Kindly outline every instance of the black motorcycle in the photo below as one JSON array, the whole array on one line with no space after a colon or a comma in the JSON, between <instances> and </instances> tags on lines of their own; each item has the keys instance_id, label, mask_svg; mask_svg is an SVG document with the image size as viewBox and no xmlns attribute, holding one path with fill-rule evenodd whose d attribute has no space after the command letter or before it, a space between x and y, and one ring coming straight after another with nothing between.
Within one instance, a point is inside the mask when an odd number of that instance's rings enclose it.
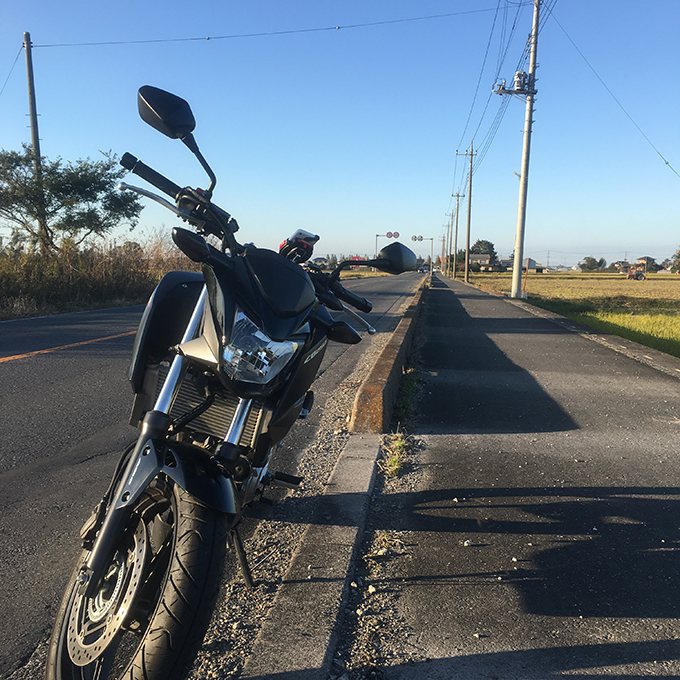
<instances>
[{"instance_id":1,"label":"black motorcycle","mask_svg":"<svg viewBox=\"0 0 680 680\"><path fill-rule=\"evenodd\" d=\"M341 286L340 270L361 263L394 274L414 269L416 256L399 242L388 245L374 260L343 262L329 274L308 262L317 237L301 230L283 243L279 252L239 244L234 237L239 227L234 219L210 200L217 180L193 139L194 117L186 100L148 85L138 91L138 106L142 119L169 137L181 139L195 155L211 179L207 190L182 188L126 153L120 163L173 199L174 203L143 189L121 183L121 189L135 191L158 202L198 230L173 229L173 241L203 272L170 272L159 283L147 305L136 336L129 376L134 393L131 421L142 430L137 441L123 453L108 489L81 531L83 549L61 603L49 647L46 680L170 680L184 678L201 645L217 600L227 548L234 549L245 581L252 587L252 579L238 529L244 510L269 484L295 488L302 479L268 470L271 453L298 419L307 415L313 404L312 384L329 340L353 345L362 338L347 322L335 320L328 310L348 312L357 321L368 326L348 305L369 313L372 304ZM215 236L217 248L203 237Z\"/></svg>"}]
</instances>

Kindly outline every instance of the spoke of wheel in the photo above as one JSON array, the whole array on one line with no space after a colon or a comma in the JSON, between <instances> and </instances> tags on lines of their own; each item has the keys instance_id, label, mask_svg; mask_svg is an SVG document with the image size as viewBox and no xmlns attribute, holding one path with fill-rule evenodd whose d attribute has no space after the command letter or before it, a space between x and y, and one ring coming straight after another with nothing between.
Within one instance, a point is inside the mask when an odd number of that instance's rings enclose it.
<instances>
[{"instance_id":1,"label":"spoke of wheel","mask_svg":"<svg viewBox=\"0 0 680 680\"><path fill-rule=\"evenodd\" d=\"M89 619L83 622L82 629L83 639L83 643L89 637L95 634L101 634L101 632L106 630L107 624L106 618L102 619L104 620L98 622L94 622ZM83 603L83 607L87 607L87 603Z\"/></svg>"}]
</instances>

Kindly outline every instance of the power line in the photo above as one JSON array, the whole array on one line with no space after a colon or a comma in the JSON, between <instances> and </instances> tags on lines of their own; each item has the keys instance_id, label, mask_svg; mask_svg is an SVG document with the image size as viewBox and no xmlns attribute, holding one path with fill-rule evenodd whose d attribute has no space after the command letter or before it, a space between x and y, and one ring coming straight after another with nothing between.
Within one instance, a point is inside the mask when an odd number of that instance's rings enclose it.
<instances>
[{"instance_id":1,"label":"power line","mask_svg":"<svg viewBox=\"0 0 680 680\"><path fill-rule=\"evenodd\" d=\"M525 3L517 3L517 9L509 36L505 42L505 24L507 17L507 8L511 3L507 0L504 6L504 17L499 44L499 53L496 70L496 81L506 57L517 26L518 18L522 7L533 4L531 2ZM473 168L473 173L478 168L492 144L508 105L504 100L500 105L496 116L483 140L479 154ZM468 117L458 147L462 144L474 107L495 27L501 0L499 0L477 85ZM489 95L478 124L471 141L475 140L483 122L493 94L493 90ZM460 184L456 182L457 170L457 157L454 166L454 176L453 187L458 186L467 181L465 166L462 171ZM500 53L504 43L506 48ZM448 204L451 209L451 197ZM453 188L450 195L453 196ZM525 51L523 58L527 55Z\"/></svg>"},{"instance_id":2,"label":"power line","mask_svg":"<svg viewBox=\"0 0 680 680\"><path fill-rule=\"evenodd\" d=\"M680 178L680 175L652 142L614 94L597 72L555 16L552 13L552 17L584 61L612 98L647 142L662 160L670 169L674 174ZM552 8L547 11L551 12Z\"/></svg>"},{"instance_id":3,"label":"power line","mask_svg":"<svg viewBox=\"0 0 680 680\"><path fill-rule=\"evenodd\" d=\"M479 154L473 168L473 172L476 172L487 154L495 138L508 107L510 98L503 98L495 118L481 143L479 150ZM496 77L498 81L498 75L507 55L510 44L515 31L520 10L525 4L520 2L514 19L510 37L508 39L502 60L499 61ZM522 71L529 57L529 52L525 47L519 60L515 71ZM482 114L482 116L473 136L474 141L481 126L492 95L489 95L489 98ZM547 20L546 15L543 15L539 24L539 33L543 28ZM553 10L558 0L552 0L549 10ZM451 200L448 204L450 208Z\"/></svg>"},{"instance_id":4,"label":"power line","mask_svg":"<svg viewBox=\"0 0 680 680\"><path fill-rule=\"evenodd\" d=\"M458 144L458 148L460 148L466 133L475 105L480 86L494 33L499 11L501 0L498 0L494 18L486 48L473 98L464 129L461 135L461 138Z\"/></svg>"},{"instance_id":5,"label":"power line","mask_svg":"<svg viewBox=\"0 0 680 680\"><path fill-rule=\"evenodd\" d=\"M21 53L23 49L23 43L19 50L6 79L0 91L0 97L4 91L7 84Z\"/></svg>"},{"instance_id":6,"label":"power line","mask_svg":"<svg viewBox=\"0 0 680 680\"><path fill-rule=\"evenodd\" d=\"M398 24L468 15L494 11L494 8L481 9L422 16L399 19L311 28L271 31L213 36L164 39L156 39L67 43L56 43L32 46L36 48L73 47L92 46L152 44L236 39L277 36L354 29Z\"/></svg>"}]
</instances>

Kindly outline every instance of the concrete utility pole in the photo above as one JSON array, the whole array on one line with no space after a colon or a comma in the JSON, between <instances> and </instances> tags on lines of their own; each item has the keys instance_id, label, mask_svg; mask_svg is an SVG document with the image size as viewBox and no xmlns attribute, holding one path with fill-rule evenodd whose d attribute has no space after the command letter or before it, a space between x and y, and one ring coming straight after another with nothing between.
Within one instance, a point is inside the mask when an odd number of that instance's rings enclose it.
<instances>
[{"instance_id":1,"label":"concrete utility pole","mask_svg":"<svg viewBox=\"0 0 680 680\"><path fill-rule=\"evenodd\" d=\"M472 168L473 158L476 154L476 152L473 153L473 144L471 141L470 151L463 154L456 154L459 155L469 155L470 159L469 175L468 198L467 228L466 237L465 263L464 280L465 283L469 283L469 260L470 238L471 216L472 177Z\"/></svg>"},{"instance_id":2,"label":"concrete utility pole","mask_svg":"<svg viewBox=\"0 0 680 680\"><path fill-rule=\"evenodd\" d=\"M32 45L29 32L24 32L24 45L26 56L30 122L32 141L32 145L34 153L34 166L35 174L37 179L41 178L41 158L38 127L36 102L32 58Z\"/></svg>"},{"instance_id":3,"label":"concrete utility pole","mask_svg":"<svg viewBox=\"0 0 680 680\"><path fill-rule=\"evenodd\" d=\"M505 81L497 89L497 94L507 94L522 95L526 97L525 119L518 208L514 255L512 285L510 297L514 298L523 297L521 290L521 283L527 198L530 149L533 118L534 101L537 91L535 87L536 79L535 75L536 67L538 33L540 4L541 0L533 0L534 4L533 24L530 39L530 54L529 73L517 72L514 79L514 89L510 90L505 88Z\"/></svg>"},{"instance_id":4,"label":"concrete utility pole","mask_svg":"<svg viewBox=\"0 0 680 680\"><path fill-rule=\"evenodd\" d=\"M453 218L453 212L445 214L449 219L445 226L446 226L445 244L443 244L443 271L446 276L450 276L450 255L452 234Z\"/></svg>"},{"instance_id":5,"label":"concrete utility pole","mask_svg":"<svg viewBox=\"0 0 680 680\"><path fill-rule=\"evenodd\" d=\"M42 170L40 144L38 128L37 113L32 57L32 45L29 32L24 32L24 45L26 56L30 122L33 153L34 151L34 176L41 193L38 220L38 232L42 254L47 252L50 239L48 231L44 197L42 190Z\"/></svg>"},{"instance_id":6,"label":"concrete utility pole","mask_svg":"<svg viewBox=\"0 0 680 680\"><path fill-rule=\"evenodd\" d=\"M457 278L456 277L456 265L457 247L458 227L459 205L459 197L465 197L458 192L455 195L456 200L455 221L455 226L453 242L453 279Z\"/></svg>"}]
</instances>

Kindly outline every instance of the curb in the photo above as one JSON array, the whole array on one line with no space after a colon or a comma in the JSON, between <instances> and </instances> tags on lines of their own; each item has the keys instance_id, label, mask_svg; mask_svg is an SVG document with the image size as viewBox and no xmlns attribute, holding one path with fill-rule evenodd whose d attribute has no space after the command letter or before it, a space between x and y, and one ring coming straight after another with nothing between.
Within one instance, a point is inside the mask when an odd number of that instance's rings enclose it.
<instances>
[{"instance_id":1,"label":"curb","mask_svg":"<svg viewBox=\"0 0 680 680\"><path fill-rule=\"evenodd\" d=\"M348 575L353 564L364 528L375 477L375 462L381 438L376 434L362 435L352 434L339 458L320 502L303 535L300 545L285 576L240 677L250 680L327 680L339 639L340 611L348 590Z\"/></svg>"},{"instance_id":2,"label":"curb","mask_svg":"<svg viewBox=\"0 0 680 680\"><path fill-rule=\"evenodd\" d=\"M277 593L270 611L239 677L245 680L326 680L329 676L343 621L342 606L347 600L349 585L348 578L354 564L364 530L376 473L376 460L380 450L380 433L383 423L388 423L394 406L404 361L412 340L415 323L426 287L424 279L394 332L359 391L354 404L349 438L337 461L318 506L310 520ZM381 428L360 434L352 425L358 422L369 422L357 416L365 408L373 415L370 423Z\"/></svg>"},{"instance_id":3,"label":"curb","mask_svg":"<svg viewBox=\"0 0 680 680\"><path fill-rule=\"evenodd\" d=\"M416 292L412 301L384 349L367 377L359 388L355 399L349 427L350 432L382 433L388 429L398 393L400 381L404 365L412 340L416 321L422 304L423 294L426 289L427 278L425 278Z\"/></svg>"}]
</instances>

